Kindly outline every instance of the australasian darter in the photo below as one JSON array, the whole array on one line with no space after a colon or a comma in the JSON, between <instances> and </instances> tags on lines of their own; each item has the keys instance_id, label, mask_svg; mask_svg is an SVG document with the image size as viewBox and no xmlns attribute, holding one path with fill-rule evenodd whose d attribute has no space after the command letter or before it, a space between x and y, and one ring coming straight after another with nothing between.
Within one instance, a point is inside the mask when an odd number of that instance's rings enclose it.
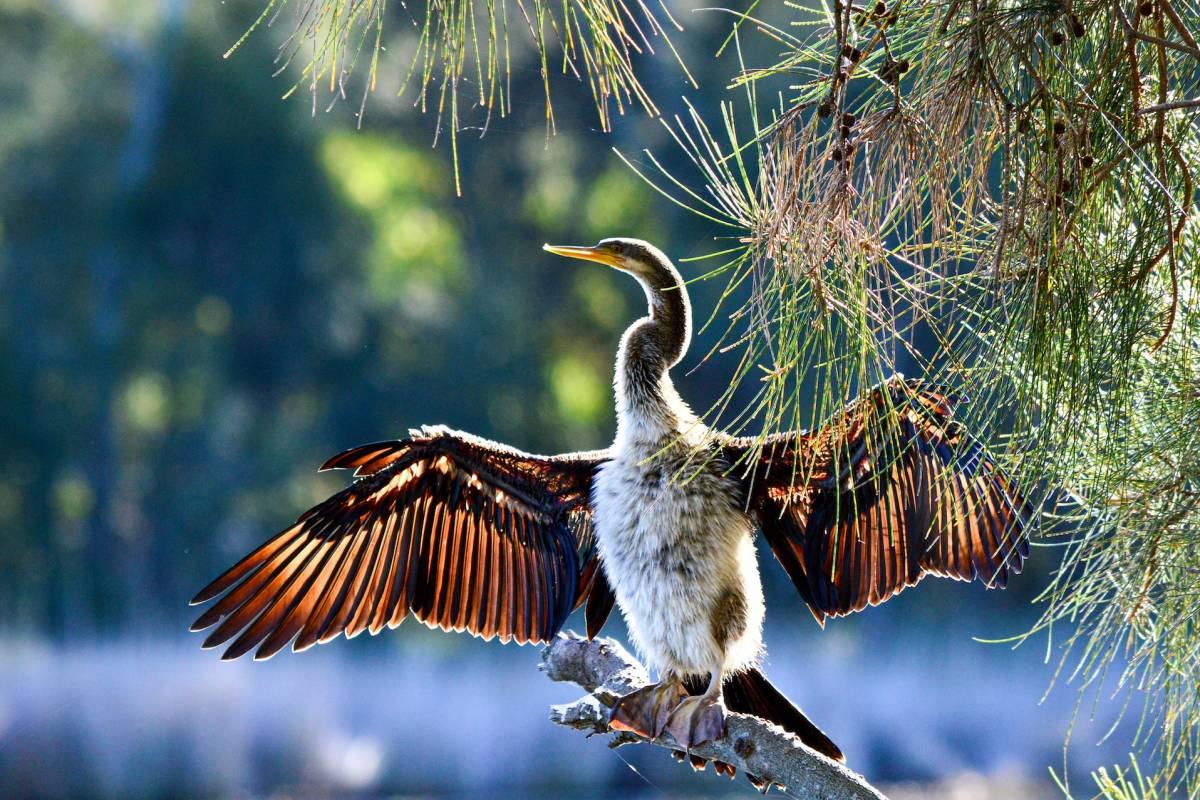
<instances>
[{"instance_id":1,"label":"australasian darter","mask_svg":"<svg viewBox=\"0 0 1200 800\"><path fill-rule=\"evenodd\" d=\"M312 509L204 588L192 602L216 601L193 625L194 631L217 625L203 646L229 645L223 657L267 658L290 643L296 652L332 639L396 626L410 613L429 626L521 643L549 641L584 601L587 633L594 637L616 602L625 617L633 643L661 681L618 700L611 725L654 738L666 729L685 749L725 733L725 706L776 721L821 753L841 759L838 748L759 672L764 604L752 535L759 529L818 622L885 601L928 573L1002 588L1029 553L1024 531L1031 507L976 441L951 417L958 397L900 377L875 387L819 430L739 439L704 426L678 395L668 373L689 348L690 302L681 277L665 254L642 240L609 238L592 247L545 247L551 253L605 264L634 276L646 291L650 314L632 324L621 338L614 380L618 422L616 440L607 450L540 457L444 427L422 427L405 439L358 446L327 461L321 469L354 468L357 481Z\"/></svg>"}]
</instances>

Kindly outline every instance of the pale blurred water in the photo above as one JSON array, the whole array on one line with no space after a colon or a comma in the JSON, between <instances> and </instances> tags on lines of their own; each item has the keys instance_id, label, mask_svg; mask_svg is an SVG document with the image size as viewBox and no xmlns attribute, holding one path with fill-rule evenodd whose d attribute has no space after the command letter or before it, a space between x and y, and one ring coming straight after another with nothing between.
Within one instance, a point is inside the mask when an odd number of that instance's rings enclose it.
<instances>
[{"instance_id":1,"label":"pale blurred water","mask_svg":"<svg viewBox=\"0 0 1200 800\"><path fill-rule=\"evenodd\" d=\"M320 796L324 795L605 796L733 793L750 797L748 783L692 774L657 749L629 747L618 751L546 722L547 705L574 699L577 688L550 682L536 670L538 652L431 633L415 626L385 639L345 642L264 662L219 662L214 653L199 651L197 637L151 638L65 646L9 639L0 650L0 791L14 797ZM895 785L894 798L1055 797L1046 768L1062 765L1062 741L1077 697L1068 689L1056 690L1039 706L1048 673L1038 651L979 644L958 630L938 637L893 637L859 624L817 633L808 626L769 627L767 673L840 743L853 767L880 785ZM1105 724L1083 720L1075 733L1070 765L1078 781L1092 768L1125 760L1121 735L1097 748Z\"/></svg>"}]
</instances>

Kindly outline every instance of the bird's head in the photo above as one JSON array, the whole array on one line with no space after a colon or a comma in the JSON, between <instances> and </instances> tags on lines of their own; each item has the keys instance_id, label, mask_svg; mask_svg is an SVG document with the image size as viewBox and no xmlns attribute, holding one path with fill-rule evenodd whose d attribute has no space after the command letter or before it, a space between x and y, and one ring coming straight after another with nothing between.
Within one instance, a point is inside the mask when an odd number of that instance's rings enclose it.
<instances>
[{"instance_id":1,"label":"bird's head","mask_svg":"<svg viewBox=\"0 0 1200 800\"><path fill-rule=\"evenodd\" d=\"M564 246L544 245L544 250L562 256L600 263L631 274L653 288L660 289L679 283L678 274L665 254L656 247L645 241L631 238L607 238L593 246Z\"/></svg>"},{"instance_id":2,"label":"bird's head","mask_svg":"<svg viewBox=\"0 0 1200 800\"><path fill-rule=\"evenodd\" d=\"M634 276L643 287L649 304L650 316L632 325L623 340L623 348L649 336L648 351L653 351L666 367L676 364L685 353L691 337L690 306L686 288L680 275L666 255L656 247L642 240L629 238L608 238L591 247L543 245L546 251L566 257L601 263Z\"/></svg>"}]
</instances>

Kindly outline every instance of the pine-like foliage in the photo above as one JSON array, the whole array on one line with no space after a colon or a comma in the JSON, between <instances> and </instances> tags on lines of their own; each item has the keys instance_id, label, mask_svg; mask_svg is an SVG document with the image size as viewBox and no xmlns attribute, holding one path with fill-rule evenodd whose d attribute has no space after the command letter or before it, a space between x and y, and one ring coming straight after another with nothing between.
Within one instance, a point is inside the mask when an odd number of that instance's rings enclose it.
<instances>
[{"instance_id":1,"label":"pine-like foliage","mask_svg":"<svg viewBox=\"0 0 1200 800\"><path fill-rule=\"evenodd\" d=\"M721 347L738 353L738 379L759 386L749 408L732 408L733 391L710 413L730 427L758 417L775 429L812 427L859 389L903 368L964 389L975 400L964 413L993 440L1007 467L1042 489L1048 504L1040 539L1062 545L1063 561L1043 595L1044 616L1033 632L1048 632L1063 674L1085 691L1113 675L1145 700L1139 743L1156 768L1135 778L1097 774L1099 790L1113 797L1200 796L1200 380L1200 259L1193 167L1200 156L1200 4L1191 0L951 0L852 4L837 2L732 8L734 51L750 36L773 40L776 63L745 66L713 123L696 112L667 125L696 170L669 173L653 153L629 162L663 193L711 222L722 238L710 276L723 275L738 299ZM517 3L548 76L553 39L565 64L586 76L606 125L610 102L656 107L636 78L630 53L645 42L638 21L661 33L648 8L601 0L572 0L561 5ZM469 76L478 104L505 109L506 11L501 3L462 1L426 4L411 73L456 130L458 89ZM304 74L314 88L326 80L336 95L359 36L382 20L382 0L304 3L296 36L317 43Z\"/></svg>"},{"instance_id":2,"label":"pine-like foliage","mask_svg":"<svg viewBox=\"0 0 1200 800\"><path fill-rule=\"evenodd\" d=\"M654 51L656 42L673 51L662 20L678 28L663 4L656 13L643 3L628 4L621 0L568 0L559 4L545 0L505 0L430 0L415 4L397 3L415 31L415 41L403 70L401 94L411 91L421 112L435 111L439 128L448 130L457 165L457 136L463 125L462 111L468 107L486 110L485 129L493 113L502 118L510 112L512 99L509 77L513 64L510 25L520 31L540 61L548 130L555 129L550 78L556 70L586 80L594 99L601 129L610 130L613 114L634 106L656 115L655 103L634 72L634 55ZM279 47L277 59L281 72L295 62L301 75L284 96L307 87L315 109L323 96L331 104L347 97L347 81L365 57L367 75L359 113L361 118L369 93L377 86L389 0L268 0L261 14L226 55L233 53L259 26L275 24L285 12L290 12L292 29Z\"/></svg>"},{"instance_id":3,"label":"pine-like foliage","mask_svg":"<svg viewBox=\"0 0 1200 800\"><path fill-rule=\"evenodd\" d=\"M1046 491L1041 539L1063 546L1063 562L1043 594L1044 614L1034 632L1048 632L1063 674L1085 691L1112 676L1146 703L1139 736L1158 768L1133 783L1097 775L1100 790L1113 796L1200 794L1200 442L1200 270L1192 166L1200 153L1195 114L1200 110L1200 10L1195 3L1162 0L1153 3L1013 2L879 3L796 11L791 27L742 19L781 44L778 63L742 73L753 118L762 119L755 86L784 75L792 83L782 105L748 137L739 137L731 104L717 135L696 115L673 130L698 169L695 176L647 176L679 202L737 231L723 268L752 287L750 304L734 313L730 342L741 348L745 378L763 369L759 408L776 427L805 426L827 415L849 390L909 364L943 382L950 379L973 396L973 423L1005 442L1009 466ZM804 380L818 385L816 407L800 405Z\"/></svg>"}]
</instances>

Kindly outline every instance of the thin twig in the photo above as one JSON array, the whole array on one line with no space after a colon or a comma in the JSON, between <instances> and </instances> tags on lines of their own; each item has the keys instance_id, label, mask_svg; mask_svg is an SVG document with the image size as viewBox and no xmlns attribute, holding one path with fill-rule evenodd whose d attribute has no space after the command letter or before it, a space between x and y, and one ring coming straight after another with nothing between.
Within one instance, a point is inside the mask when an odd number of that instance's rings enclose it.
<instances>
[{"instance_id":1,"label":"thin twig","mask_svg":"<svg viewBox=\"0 0 1200 800\"><path fill-rule=\"evenodd\" d=\"M1182 109L1200 108L1200 97L1188 100L1173 101L1154 105L1140 109L1136 112L1139 116L1161 112Z\"/></svg>"}]
</instances>

